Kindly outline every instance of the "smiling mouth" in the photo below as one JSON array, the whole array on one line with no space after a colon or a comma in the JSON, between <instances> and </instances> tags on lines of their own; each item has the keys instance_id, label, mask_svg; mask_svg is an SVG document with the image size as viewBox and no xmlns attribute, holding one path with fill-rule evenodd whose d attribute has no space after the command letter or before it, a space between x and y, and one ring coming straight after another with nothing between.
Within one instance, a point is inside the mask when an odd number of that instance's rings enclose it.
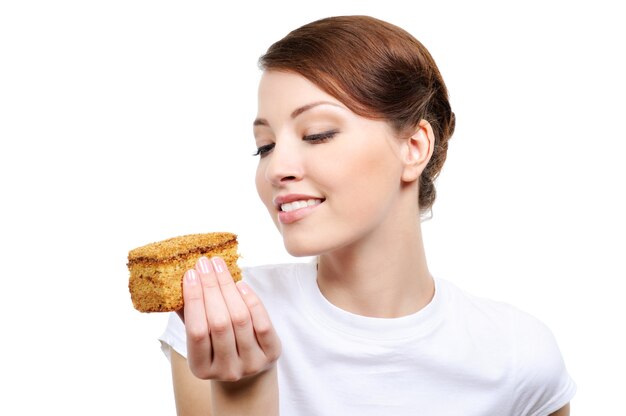
<instances>
[{"instance_id":1,"label":"smiling mouth","mask_svg":"<svg viewBox=\"0 0 626 416\"><path fill-rule=\"evenodd\" d=\"M304 208L321 204L324 201L321 199L309 199L307 200L300 200L282 204L280 206L280 211L285 212L289 212Z\"/></svg>"}]
</instances>

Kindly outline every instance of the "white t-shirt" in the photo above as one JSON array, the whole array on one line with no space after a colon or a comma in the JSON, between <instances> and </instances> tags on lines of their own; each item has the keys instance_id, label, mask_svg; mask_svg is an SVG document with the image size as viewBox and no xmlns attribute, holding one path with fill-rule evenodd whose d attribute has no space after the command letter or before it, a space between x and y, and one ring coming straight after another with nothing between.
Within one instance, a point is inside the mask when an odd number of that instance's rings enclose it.
<instances>
[{"instance_id":1,"label":"white t-shirt","mask_svg":"<svg viewBox=\"0 0 626 416\"><path fill-rule=\"evenodd\" d=\"M282 342L282 354L278 362L280 413L286 416L378 416L382 415L459 416L547 416L568 403L577 389L566 370L559 350L549 329L535 318L506 304L471 296L445 280L435 279L435 296L426 307L412 315L390 319L364 317L339 309L324 298L316 284L316 268L314 262L248 268L243 270L244 279L262 299ZM187 356L184 326L176 314L172 314L165 332L160 339L182 355Z\"/></svg>"}]
</instances>

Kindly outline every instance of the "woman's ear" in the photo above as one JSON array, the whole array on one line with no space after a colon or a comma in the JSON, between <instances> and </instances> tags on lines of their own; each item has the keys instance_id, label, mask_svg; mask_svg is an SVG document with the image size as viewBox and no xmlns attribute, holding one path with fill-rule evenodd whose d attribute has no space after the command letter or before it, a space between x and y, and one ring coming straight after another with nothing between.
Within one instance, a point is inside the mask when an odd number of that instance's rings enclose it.
<instances>
[{"instance_id":1,"label":"woman's ear","mask_svg":"<svg viewBox=\"0 0 626 416\"><path fill-rule=\"evenodd\" d=\"M429 122L425 120L421 120L411 136L404 140L402 151L402 155L404 163L404 167L401 179L405 182L412 182L418 179L428 163L432 155L435 143L435 137L431 126Z\"/></svg>"}]
</instances>

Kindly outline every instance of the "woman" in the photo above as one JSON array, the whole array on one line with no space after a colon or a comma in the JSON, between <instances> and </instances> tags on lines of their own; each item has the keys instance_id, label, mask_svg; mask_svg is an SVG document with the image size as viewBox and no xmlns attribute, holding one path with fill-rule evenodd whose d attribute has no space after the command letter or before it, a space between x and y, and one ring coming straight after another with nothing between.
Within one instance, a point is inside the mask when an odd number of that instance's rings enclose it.
<instances>
[{"instance_id":1,"label":"woman","mask_svg":"<svg viewBox=\"0 0 626 416\"><path fill-rule=\"evenodd\" d=\"M294 31L270 47L259 63L264 72L259 87L258 117L253 124L259 159L256 180L257 191L282 235L286 249L294 256L316 256L316 261L308 264L274 265L245 269L244 282L234 285L221 259L203 259L184 276L184 322L174 314L162 339L171 359L178 414L384 415L566 415L575 390L550 331L537 320L505 304L476 298L429 274L420 230L420 215L428 212L435 199L434 180L441 170L455 123L445 84L429 52L403 29L370 17L350 16L318 20Z\"/></svg>"}]
</instances>

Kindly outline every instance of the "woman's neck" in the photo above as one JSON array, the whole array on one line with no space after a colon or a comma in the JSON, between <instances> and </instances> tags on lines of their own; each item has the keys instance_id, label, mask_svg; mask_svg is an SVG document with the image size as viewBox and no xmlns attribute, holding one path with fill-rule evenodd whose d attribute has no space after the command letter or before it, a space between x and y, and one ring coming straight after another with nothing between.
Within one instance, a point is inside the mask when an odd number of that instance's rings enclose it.
<instances>
[{"instance_id":1,"label":"woman's neck","mask_svg":"<svg viewBox=\"0 0 626 416\"><path fill-rule=\"evenodd\" d=\"M434 283L427 266L419 221L417 220L410 231L405 227L399 232L380 233L352 246L343 248L321 255L318 260L318 270L317 281L322 294L335 306L358 315L385 318L393 318L407 315L417 312L428 304L434 295Z\"/></svg>"}]
</instances>

